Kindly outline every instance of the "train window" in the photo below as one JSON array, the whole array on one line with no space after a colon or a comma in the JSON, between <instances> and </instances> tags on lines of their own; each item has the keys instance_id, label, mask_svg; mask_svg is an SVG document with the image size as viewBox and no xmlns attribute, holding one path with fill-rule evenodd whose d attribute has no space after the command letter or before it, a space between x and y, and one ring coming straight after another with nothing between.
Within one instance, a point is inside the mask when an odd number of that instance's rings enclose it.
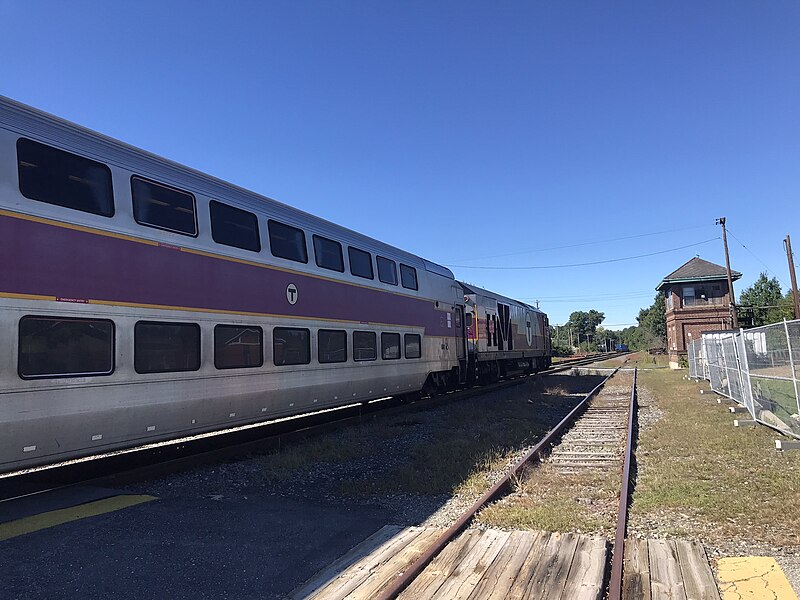
<instances>
[{"instance_id":1,"label":"train window","mask_svg":"<svg viewBox=\"0 0 800 600\"><path fill-rule=\"evenodd\" d=\"M210 213L212 236L213 240L217 243L256 252L260 251L260 241L258 227L258 221L256 215L250 212L212 200L210 204Z\"/></svg>"},{"instance_id":2,"label":"train window","mask_svg":"<svg viewBox=\"0 0 800 600\"><path fill-rule=\"evenodd\" d=\"M194 196L187 192L152 181L146 180L134 175L131 179L131 183L134 217L137 223L156 228L191 236L197 236L196 212Z\"/></svg>"},{"instance_id":3,"label":"train window","mask_svg":"<svg viewBox=\"0 0 800 600\"><path fill-rule=\"evenodd\" d=\"M377 356L377 340L375 332L361 331L355 331L353 334L353 359L356 361L369 361L376 360Z\"/></svg>"},{"instance_id":4,"label":"train window","mask_svg":"<svg viewBox=\"0 0 800 600\"><path fill-rule=\"evenodd\" d=\"M421 336L418 334L404 334L405 358L410 359L421 358Z\"/></svg>"},{"instance_id":5,"label":"train window","mask_svg":"<svg viewBox=\"0 0 800 600\"><path fill-rule=\"evenodd\" d=\"M134 367L136 372L141 374L152 373L191 371L197 371L200 367L200 327L193 323L175 323L138 321L134 329Z\"/></svg>"},{"instance_id":6,"label":"train window","mask_svg":"<svg viewBox=\"0 0 800 600\"><path fill-rule=\"evenodd\" d=\"M409 289L418 290L418 283L416 269L412 267L405 265L401 263L400 266L401 278L402 286Z\"/></svg>"},{"instance_id":7,"label":"train window","mask_svg":"<svg viewBox=\"0 0 800 600\"><path fill-rule=\"evenodd\" d=\"M268 220L268 226L271 252L274 256L290 260L304 263L308 263L305 235L302 230L273 220Z\"/></svg>"},{"instance_id":8,"label":"train window","mask_svg":"<svg viewBox=\"0 0 800 600\"><path fill-rule=\"evenodd\" d=\"M110 169L104 164L21 137L17 142L19 185L20 191L26 198L107 217L114 216L113 188Z\"/></svg>"},{"instance_id":9,"label":"train window","mask_svg":"<svg viewBox=\"0 0 800 600\"><path fill-rule=\"evenodd\" d=\"M340 330L319 330L318 335L318 359L320 363L338 363L347 361L347 335L346 331Z\"/></svg>"},{"instance_id":10,"label":"train window","mask_svg":"<svg viewBox=\"0 0 800 600\"><path fill-rule=\"evenodd\" d=\"M342 248L340 243L317 235L313 235L313 240L316 264L320 267L340 272L344 272Z\"/></svg>"},{"instance_id":11,"label":"train window","mask_svg":"<svg viewBox=\"0 0 800 600\"><path fill-rule=\"evenodd\" d=\"M397 285L397 274L396 263L393 261L380 256L376 257L378 273L378 277L381 282L393 285Z\"/></svg>"},{"instance_id":12,"label":"train window","mask_svg":"<svg viewBox=\"0 0 800 600\"><path fill-rule=\"evenodd\" d=\"M273 331L273 356L274 364L278 366L287 365L307 364L310 363L310 331L307 329L293 328L275 328Z\"/></svg>"},{"instance_id":13,"label":"train window","mask_svg":"<svg viewBox=\"0 0 800 600\"><path fill-rule=\"evenodd\" d=\"M374 279L374 274L372 264L371 253L352 247L348 246L348 253L350 264L350 271L353 275L369 279Z\"/></svg>"},{"instance_id":14,"label":"train window","mask_svg":"<svg viewBox=\"0 0 800 600\"><path fill-rule=\"evenodd\" d=\"M381 339L382 359L400 359L400 333L381 333Z\"/></svg>"},{"instance_id":15,"label":"train window","mask_svg":"<svg viewBox=\"0 0 800 600\"><path fill-rule=\"evenodd\" d=\"M259 367L263 365L263 333L261 327L253 326L217 325L214 329L214 361L216 369L246 368Z\"/></svg>"},{"instance_id":16,"label":"train window","mask_svg":"<svg viewBox=\"0 0 800 600\"><path fill-rule=\"evenodd\" d=\"M19 323L18 372L23 379L36 378L99 375L110 375L114 370L114 323L109 320L25 316Z\"/></svg>"}]
</instances>

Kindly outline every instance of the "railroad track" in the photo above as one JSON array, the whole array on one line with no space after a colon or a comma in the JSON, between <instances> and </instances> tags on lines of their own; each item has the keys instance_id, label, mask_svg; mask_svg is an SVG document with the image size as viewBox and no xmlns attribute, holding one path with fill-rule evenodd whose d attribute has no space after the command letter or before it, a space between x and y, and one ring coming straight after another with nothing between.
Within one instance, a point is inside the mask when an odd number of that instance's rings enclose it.
<instances>
[{"instance_id":1,"label":"railroad track","mask_svg":"<svg viewBox=\"0 0 800 600\"><path fill-rule=\"evenodd\" d=\"M624 547L630 487L630 478L636 405L636 385L637 371L633 371L633 384L629 393L614 392L596 401L598 394L618 371L619 367L594 389L554 428L535 446L498 482L476 502L447 530L436 539L401 575L397 577L377 596L377 600L394 600L402 594L437 556L446 552L446 548L470 523L482 508L511 491L514 481L518 481L525 471L537 463L548 462L560 470L571 472L583 469L603 469L613 473L621 473L619 501L615 537L611 562L611 576L605 597L614 600L621 599Z\"/></svg>"},{"instance_id":2,"label":"railroad track","mask_svg":"<svg viewBox=\"0 0 800 600\"><path fill-rule=\"evenodd\" d=\"M147 477L159 477L180 471L229 460L242 456L267 452L286 444L341 427L359 423L364 419L378 414L387 416L407 409L407 399L400 397L384 399L380 402L363 403L261 424L251 425L148 445L26 470L0 475L0 501L84 483L111 480L118 484ZM470 388L418 400L418 403L442 404L456 401L518 385L528 380L523 376L475 388ZM613 353L577 358L562 362L533 376L545 376L565 371L575 367L619 356L625 353Z\"/></svg>"}]
</instances>

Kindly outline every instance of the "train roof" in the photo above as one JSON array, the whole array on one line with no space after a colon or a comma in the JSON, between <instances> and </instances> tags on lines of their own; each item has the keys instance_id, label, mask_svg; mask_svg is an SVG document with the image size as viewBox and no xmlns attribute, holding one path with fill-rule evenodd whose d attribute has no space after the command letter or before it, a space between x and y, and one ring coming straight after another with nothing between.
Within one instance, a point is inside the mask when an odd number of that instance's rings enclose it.
<instances>
[{"instance_id":1,"label":"train roof","mask_svg":"<svg viewBox=\"0 0 800 600\"><path fill-rule=\"evenodd\" d=\"M0 125L21 135L32 135L41 140L72 149L89 158L130 170L154 179L164 179L189 191L220 199L232 199L242 206L255 210L265 210L276 217L296 226L310 226L335 235L340 241L364 247L378 253L384 252L427 271L454 280L453 272L443 266L355 231L257 193L97 132L85 127L0 95Z\"/></svg>"},{"instance_id":2,"label":"train roof","mask_svg":"<svg viewBox=\"0 0 800 600\"><path fill-rule=\"evenodd\" d=\"M458 281L459 285L463 288L465 295L477 294L489 297L509 303L522 306L532 311L542 313L541 309L536 308L526 303L502 295L495 292L478 287L473 285Z\"/></svg>"}]
</instances>

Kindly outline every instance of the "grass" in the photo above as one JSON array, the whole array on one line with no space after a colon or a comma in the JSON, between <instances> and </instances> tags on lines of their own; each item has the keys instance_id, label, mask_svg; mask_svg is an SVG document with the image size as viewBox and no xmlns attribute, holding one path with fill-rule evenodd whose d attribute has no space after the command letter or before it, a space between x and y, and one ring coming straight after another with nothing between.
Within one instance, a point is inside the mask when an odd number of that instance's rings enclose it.
<instances>
[{"instance_id":1,"label":"grass","mask_svg":"<svg viewBox=\"0 0 800 600\"><path fill-rule=\"evenodd\" d=\"M516 386L497 392L440 406L426 404L394 416L373 417L362 424L314 437L259 458L261 479L270 482L299 478L313 480L320 471L335 475L330 493L347 498L385 494L459 495L476 498L491 486L498 471L504 470L515 453L539 438L573 408L582 395L598 384L599 377L557 375L539 379L532 378Z\"/></svg>"},{"instance_id":2,"label":"grass","mask_svg":"<svg viewBox=\"0 0 800 600\"><path fill-rule=\"evenodd\" d=\"M536 470L532 478L525 478L514 494L490 505L479 514L478 520L487 526L508 529L531 529L551 531L592 532L613 535L618 485L617 479L601 472L571 473L561 473L546 464Z\"/></svg>"},{"instance_id":3,"label":"grass","mask_svg":"<svg viewBox=\"0 0 800 600\"><path fill-rule=\"evenodd\" d=\"M455 494L477 497L492 485L486 475L505 468L511 454L535 441L570 410L578 400L572 394L576 384L585 392L595 385L595 377L573 378L563 376L547 378L547 387L539 389L534 385L527 383L495 395L491 403L485 401L467 402L448 407L436 425L436 435L411 444L402 462L386 476L377 480L357 479L343 480L340 485L340 493L353 495L365 492L435 494Z\"/></svg>"},{"instance_id":4,"label":"grass","mask_svg":"<svg viewBox=\"0 0 800 600\"><path fill-rule=\"evenodd\" d=\"M640 369L645 369L664 368L668 367L669 361L668 356L664 355L649 355L646 351L642 351L611 359L594 364L593 366L604 368L614 368L621 365L628 367L636 367Z\"/></svg>"},{"instance_id":5,"label":"grass","mask_svg":"<svg viewBox=\"0 0 800 600\"><path fill-rule=\"evenodd\" d=\"M777 433L765 427L750 429L734 428L731 416L723 405L718 404L714 394L699 394L700 388L708 385L682 379L683 371L651 370L640 373L639 383L652 393L654 403L664 413L654 425L640 432L637 454L638 473L631 511L631 522L657 522L665 532L679 521L682 529L712 543L741 539L783 546L800 546L800 452L777 453L773 447Z\"/></svg>"}]
</instances>

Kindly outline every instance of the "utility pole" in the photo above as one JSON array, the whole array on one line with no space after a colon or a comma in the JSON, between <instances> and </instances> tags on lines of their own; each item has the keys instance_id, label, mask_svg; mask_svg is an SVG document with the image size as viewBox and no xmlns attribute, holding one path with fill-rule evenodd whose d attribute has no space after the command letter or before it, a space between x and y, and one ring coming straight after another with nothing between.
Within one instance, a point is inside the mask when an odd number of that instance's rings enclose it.
<instances>
[{"instance_id":1,"label":"utility pole","mask_svg":"<svg viewBox=\"0 0 800 600\"><path fill-rule=\"evenodd\" d=\"M729 288L730 300L730 307L733 329L738 329L739 326L732 280L727 241L726 228L725 229L726 217L721 217L716 220L716 224L722 225L723 239L725 255L727 276L727 280Z\"/></svg>"},{"instance_id":2,"label":"utility pole","mask_svg":"<svg viewBox=\"0 0 800 600\"><path fill-rule=\"evenodd\" d=\"M793 256L790 239L788 233L784 241L784 245L787 253L792 288L792 292L794 316L795 320L800 318L800 303L798 295L795 267L794 265Z\"/></svg>"}]
</instances>

